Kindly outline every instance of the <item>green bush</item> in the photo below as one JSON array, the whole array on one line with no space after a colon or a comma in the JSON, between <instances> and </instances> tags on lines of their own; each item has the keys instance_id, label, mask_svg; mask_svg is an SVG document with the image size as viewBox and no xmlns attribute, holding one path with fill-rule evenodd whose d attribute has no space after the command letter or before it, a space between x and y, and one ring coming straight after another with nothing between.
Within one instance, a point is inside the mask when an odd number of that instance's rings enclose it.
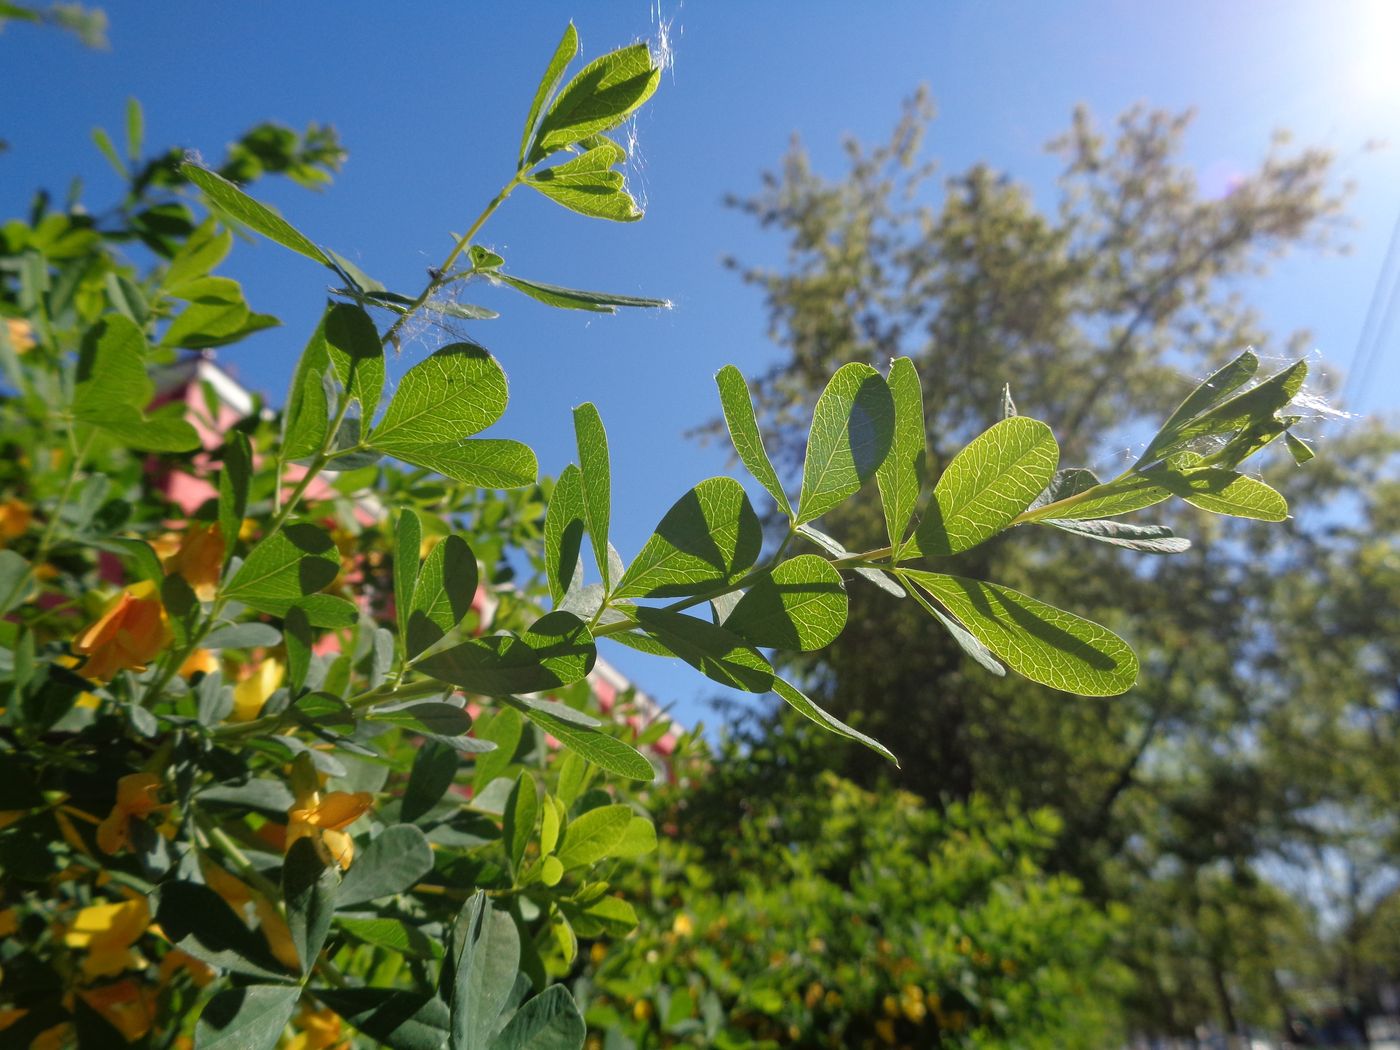
<instances>
[{"instance_id":1,"label":"green bush","mask_svg":"<svg viewBox=\"0 0 1400 1050\"><path fill-rule=\"evenodd\" d=\"M1042 869L1060 824L1053 811L1000 809L979 798L938 811L906 792L866 792L822 768L820 749L789 740L746 748L731 740L714 753L692 739L693 756L679 763L679 781L660 797L661 848L620 880L642 923L624 943L595 945L589 970L576 989L599 1047L662 1046L1101 1046L1110 1041L1126 974L1102 959L1122 916L1108 916L1085 900L1075 879Z\"/></svg>"}]
</instances>

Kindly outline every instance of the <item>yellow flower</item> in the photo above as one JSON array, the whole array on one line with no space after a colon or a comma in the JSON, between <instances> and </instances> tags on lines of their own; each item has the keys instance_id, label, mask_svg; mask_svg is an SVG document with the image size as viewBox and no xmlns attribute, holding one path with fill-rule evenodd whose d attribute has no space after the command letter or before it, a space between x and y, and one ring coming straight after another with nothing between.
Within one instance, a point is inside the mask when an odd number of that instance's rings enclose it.
<instances>
[{"instance_id":1,"label":"yellow flower","mask_svg":"<svg viewBox=\"0 0 1400 1050\"><path fill-rule=\"evenodd\" d=\"M159 969L159 984L162 989L167 985L181 972L187 972L196 987L202 988L208 985L216 976L213 967L177 948L172 948L162 957Z\"/></svg>"},{"instance_id":2,"label":"yellow flower","mask_svg":"<svg viewBox=\"0 0 1400 1050\"><path fill-rule=\"evenodd\" d=\"M17 354L23 354L37 345L33 336L33 328L27 321L11 318L6 318L6 326L9 342Z\"/></svg>"},{"instance_id":3,"label":"yellow flower","mask_svg":"<svg viewBox=\"0 0 1400 1050\"><path fill-rule=\"evenodd\" d=\"M317 842L325 859L333 861L346 870L354 859L354 840L344 830L373 806L373 796L367 792L329 792L323 796L318 790L298 796L295 806L290 810L285 845L289 849L294 842L302 838L311 838Z\"/></svg>"},{"instance_id":4,"label":"yellow flower","mask_svg":"<svg viewBox=\"0 0 1400 1050\"><path fill-rule=\"evenodd\" d=\"M26 1008L0 1007L0 1031L5 1030L28 1014L29 1010Z\"/></svg>"},{"instance_id":5,"label":"yellow flower","mask_svg":"<svg viewBox=\"0 0 1400 1050\"><path fill-rule=\"evenodd\" d=\"M133 817L144 818L169 807L158 802L155 797L161 786L161 778L155 774L143 772L122 776L118 782L116 802L108 816L99 825L96 838L99 849L108 854L115 854L126 846L130 832L130 822Z\"/></svg>"},{"instance_id":6,"label":"yellow flower","mask_svg":"<svg viewBox=\"0 0 1400 1050\"><path fill-rule=\"evenodd\" d=\"M903 1002L903 1013L910 1022L918 1024L923 1021L927 1013L926 1005L921 999L905 998Z\"/></svg>"},{"instance_id":7,"label":"yellow flower","mask_svg":"<svg viewBox=\"0 0 1400 1050\"><path fill-rule=\"evenodd\" d=\"M204 648L195 648L180 666L178 673L181 677L189 678L198 673L211 674L220 669L219 661L212 651Z\"/></svg>"},{"instance_id":8,"label":"yellow flower","mask_svg":"<svg viewBox=\"0 0 1400 1050\"><path fill-rule=\"evenodd\" d=\"M164 608L156 594L155 584L143 581L125 589L112 601L99 619L83 631L73 642L74 653L88 657L78 673L99 681L109 680L117 671L128 668L141 669L169 643L172 637Z\"/></svg>"},{"instance_id":9,"label":"yellow flower","mask_svg":"<svg viewBox=\"0 0 1400 1050\"><path fill-rule=\"evenodd\" d=\"M236 722L247 722L257 718L268 698L281 686L285 673L285 665L278 659L266 659L253 670L252 674L234 687L233 696L234 705L227 721Z\"/></svg>"},{"instance_id":10,"label":"yellow flower","mask_svg":"<svg viewBox=\"0 0 1400 1050\"><path fill-rule=\"evenodd\" d=\"M182 575L197 597L202 602L212 601L216 595L226 550L225 540L217 523L192 522L184 535L175 553L164 560L165 572Z\"/></svg>"},{"instance_id":11,"label":"yellow flower","mask_svg":"<svg viewBox=\"0 0 1400 1050\"><path fill-rule=\"evenodd\" d=\"M107 1020L130 1043L141 1039L150 1032L154 1018L155 1006L151 993L129 978L115 983L82 990L78 993L85 1003Z\"/></svg>"},{"instance_id":12,"label":"yellow flower","mask_svg":"<svg viewBox=\"0 0 1400 1050\"><path fill-rule=\"evenodd\" d=\"M680 937L687 937L694 933L694 923L690 916L684 913L680 913L675 918L672 925L672 932Z\"/></svg>"},{"instance_id":13,"label":"yellow flower","mask_svg":"<svg viewBox=\"0 0 1400 1050\"><path fill-rule=\"evenodd\" d=\"M72 1031L72 1025L68 1022L62 1022L43 1031L30 1042L28 1050L63 1050Z\"/></svg>"},{"instance_id":14,"label":"yellow flower","mask_svg":"<svg viewBox=\"0 0 1400 1050\"><path fill-rule=\"evenodd\" d=\"M145 932L151 921L146 899L138 897L121 903L97 905L82 909L63 938L67 947L86 949L87 955L83 963L83 977L88 980L119 974L125 970L144 966L144 961L130 948Z\"/></svg>"},{"instance_id":15,"label":"yellow flower","mask_svg":"<svg viewBox=\"0 0 1400 1050\"><path fill-rule=\"evenodd\" d=\"M300 1031L286 1043L284 1050L340 1050L349 1046L349 1040L344 1037L341 1018L330 1009L315 1010L308 1004L303 1004L292 1023Z\"/></svg>"},{"instance_id":16,"label":"yellow flower","mask_svg":"<svg viewBox=\"0 0 1400 1050\"><path fill-rule=\"evenodd\" d=\"M18 914L14 908L7 908L0 911L0 938L11 936L18 930Z\"/></svg>"},{"instance_id":17,"label":"yellow flower","mask_svg":"<svg viewBox=\"0 0 1400 1050\"><path fill-rule=\"evenodd\" d=\"M594 966L600 965L605 959L607 955L607 947L601 942L594 942L590 948L589 956L591 961Z\"/></svg>"},{"instance_id":18,"label":"yellow flower","mask_svg":"<svg viewBox=\"0 0 1400 1050\"><path fill-rule=\"evenodd\" d=\"M23 535L28 530L32 517L31 507L14 497L0 503L0 541L8 541Z\"/></svg>"},{"instance_id":19,"label":"yellow flower","mask_svg":"<svg viewBox=\"0 0 1400 1050\"><path fill-rule=\"evenodd\" d=\"M651 1019L654 1014L652 1003L648 1000L643 999L638 1001L634 1006L632 1012L633 1018L639 1022L645 1022Z\"/></svg>"},{"instance_id":20,"label":"yellow flower","mask_svg":"<svg viewBox=\"0 0 1400 1050\"><path fill-rule=\"evenodd\" d=\"M883 1018L875 1022L874 1026L877 1034L884 1043L892 1045L897 1041L893 1022L887 1018Z\"/></svg>"}]
</instances>

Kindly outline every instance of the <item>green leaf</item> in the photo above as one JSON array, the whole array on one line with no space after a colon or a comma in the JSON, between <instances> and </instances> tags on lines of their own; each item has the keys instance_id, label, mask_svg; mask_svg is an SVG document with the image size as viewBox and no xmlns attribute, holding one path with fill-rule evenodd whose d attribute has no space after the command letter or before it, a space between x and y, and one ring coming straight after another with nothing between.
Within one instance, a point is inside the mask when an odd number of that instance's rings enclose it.
<instances>
[{"instance_id":1,"label":"green leaf","mask_svg":"<svg viewBox=\"0 0 1400 1050\"><path fill-rule=\"evenodd\" d=\"M583 1045L587 1034L586 1023L564 985L553 985L523 1005L491 1044L491 1050L576 1050Z\"/></svg>"},{"instance_id":2,"label":"green leaf","mask_svg":"<svg viewBox=\"0 0 1400 1050\"><path fill-rule=\"evenodd\" d=\"M171 260L162 279L162 285L168 289L210 273L227 256L232 246L233 238L231 232L218 230L216 222L212 217L201 224L191 236L180 246Z\"/></svg>"},{"instance_id":3,"label":"green leaf","mask_svg":"<svg viewBox=\"0 0 1400 1050\"><path fill-rule=\"evenodd\" d=\"M648 46L639 43L604 55L585 66L562 90L549 107L539 125L533 148L528 153L529 163L534 162L557 150L615 127L647 100L659 84L660 70L654 63Z\"/></svg>"},{"instance_id":4,"label":"green leaf","mask_svg":"<svg viewBox=\"0 0 1400 1050\"><path fill-rule=\"evenodd\" d=\"M1097 624L1007 588L967 578L912 570L902 570L902 574L940 602L976 637L1012 669L1027 678L1053 688L1088 696L1120 695L1132 686L1138 673L1138 660L1126 642Z\"/></svg>"},{"instance_id":5,"label":"green leaf","mask_svg":"<svg viewBox=\"0 0 1400 1050\"><path fill-rule=\"evenodd\" d=\"M431 739L417 749L401 804L400 819L406 822L416 822L429 813L451 788L459 766L459 755L454 749Z\"/></svg>"},{"instance_id":6,"label":"green leaf","mask_svg":"<svg viewBox=\"0 0 1400 1050\"><path fill-rule=\"evenodd\" d=\"M397 824L387 827L357 852L354 863L346 873L336 894L336 907L346 908L380 898L405 892L434 869L434 857L426 837L419 828L408 824Z\"/></svg>"},{"instance_id":7,"label":"green leaf","mask_svg":"<svg viewBox=\"0 0 1400 1050\"><path fill-rule=\"evenodd\" d=\"M1189 539L1175 536L1169 527L1157 525L1138 525L1101 519L1075 520L1044 519L1041 523L1077 535L1133 550L1148 553L1179 553L1188 550L1192 544Z\"/></svg>"},{"instance_id":8,"label":"green leaf","mask_svg":"<svg viewBox=\"0 0 1400 1050\"><path fill-rule=\"evenodd\" d=\"M518 870L527 845L533 835L539 809L537 790L532 775L527 771L521 771L505 807L502 838L512 870Z\"/></svg>"},{"instance_id":9,"label":"green leaf","mask_svg":"<svg viewBox=\"0 0 1400 1050\"><path fill-rule=\"evenodd\" d=\"M360 1032L391 1050L441 1050L447 1043L451 1023L449 1006L436 996L384 988L316 988L315 995Z\"/></svg>"},{"instance_id":10,"label":"green leaf","mask_svg":"<svg viewBox=\"0 0 1400 1050\"><path fill-rule=\"evenodd\" d=\"M450 990L451 1024L449 1050L487 1050L499 1015L506 1006L514 986L520 954L519 935L514 922L508 914L494 910L483 892L478 891L463 908L453 929L449 959L451 966L444 965L441 977L452 981L442 991Z\"/></svg>"},{"instance_id":11,"label":"green leaf","mask_svg":"<svg viewBox=\"0 0 1400 1050\"><path fill-rule=\"evenodd\" d=\"M500 696L551 690L581 680L592 668L596 655L591 632L579 618L568 612L558 611L543 616L521 635L498 635L472 639L428 657L418 665L419 670L432 677L478 694Z\"/></svg>"},{"instance_id":12,"label":"green leaf","mask_svg":"<svg viewBox=\"0 0 1400 1050\"><path fill-rule=\"evenodd\" d=\"M334 268L328 256L312 242L269 208L246 194L232 183L213 172L189 163L183 163L180 168L181 173L200 188L205 194L210 204L225 215L247 226L271 240L326 266Z\"/></svg>"},{"instance_id":13,"label":"green leaf","mask_svg":"<svg viewBox=\"0 0 1400 1050\"><path fill-rule=\"evenodd\" d=\"M1272 418L1277 411L1287 405L1300 390L1308 372L1306 361L1300 361L1260 383L1168 429L1164 428L1149 446L1139 463L1148 463L1165 458L1171 453L1183 449L1191 442L1204 437L1248 430ZM1239 359L1221 371L1230 374L1230 381L1240 374L1241 369L1231 373ZM1218 373L1206 382L1211 384L1222 373ZM1203 401L1202 407L1215 399L1211 398Z\"/></svg>"},{"instance_id":14,"label":"green leaf","mask_svg":"<svg viewBox=\"0 0 1400 1050\"><path fill-rule=\"evenodd\" d=\"M220 345L229 341L231 337L243 330L252 315L248 305L242 299L233 301L194 302L174 317L159 341L161 346L200 349Z\"/></svg>"},{"instance_id":15,"label":"green leaf","mask_svg":"<svg viewBox=\"0 0 1400 1050\"><path fill-rule=\"evenodd\" d=\"M541 826L541 853L547 855L553 853L558 844L560 831L566 821L566 817L563 804L555 797L546 793Z\"/></svg>"},{"instance_id":16,"label":"green leaf","mask_svg":"<svg viewBox=\"0 0 1400 1050\"><path fill-rule=\"evenodd\" d=\"M796 710L823 728L837 735L862 744L899 766L898 760L884 745L835 718L806 696L803 692L780 677L772 676L771 690Z\"/></svg>"},{"instance_id":17,"label":"green leaf","mask_svg":"<svg viewBox=\"0 0 1400 1050\"><path fill-rule=\"evenodd\" d=\"M645 816L633 816L616 845L612 848L611 855L626 858L641 856L653 851L659 846L654 824Z\"/></svg>"},{"instance_id":18,"label":"green leaf","mask_svg":"<svg viewBox=\"0 0 1400 1050\"><path fill-rule=\"evenodd\" d=\"M1153 506L1170 498L1173 493L1161 483L1162 469L1153 469L1067 494L1063 499L1074 501L1059 507L1060 500L1048 502L1028 512L1023 521L1040 521L1052 518L1056 520L1091 520L1117 516ZM1083 474L1093 476L1084 470Z\"/></svg>"},{"instance_id":19,"label":"green leaf","mask_svg":"<svg viewBox=\"0 0 1400 1050\"><path fill-rule=\"evenodd\" d=\"M609 856L621 840L634 815L630 806L623 804L613 804L590 810L569 823L556 854L566 870L590 865Z\"/></svg>"},{"instance_id":20,"label":"green leaf","mask_svg":"<svg viewBox=\"0 0 1400 1050\"><path fill-rule=\"evenodd\" d=\"M294 696L304 687L310 666L315 637L306 610L294 604L288 611L284 619L283 632L287 657L287 683Z\"/></svg>"},{"instance_id":21,"label":"green leaf","mask_svg":"<svg viewBox=\"0 0 1400 1050\"><path fill-rule=\"evenodd\" d=\"M623 173L611 169L613 165L625 160L625 152L616 144L604 139L602 144L563 164L535 172L527 180L527 184L556 203L586 216L622 222L636 221L642 217L642 211L626 188Z\"/></svg>"},{"instance_id":22,"label":"green leaf","mask_svg":"<svg viewBox=\"0 0 1400 1050\"><path fill-rule=\"evenodd\" d=\"M376 709L371 716L374 720L388 722L423 733L451 740L464 735L472 729L472 718L464 708L445 701L411 701L403 705Z\"/></svg>"},{"instance_id":23,"label":"green leaf","mask_svg":"<svg viewBox=\"0 0 1400 1050\"><path fill-rule=\"evenodd\" d=\"M421 523L417 514L409 508L403 508L399 514L395 534L393 573L395 604L400 637L406 640L413 598L420 571L419 555L422 539Z\"/></svg>"},{"instance_id":24,"label":"green leaf","mask_svg":"<svg viewBox=\"0 0 1400 1050\"><path fill-rule=\"evenodd\" d=\"M144 140L144 117L141 105L137 99L133 97L127 99L126 117L127 157L134 162L140 161Z\"/></svg>"},{"instance_id":25,"label":"green leaf","mask_svg":"<svg viewBox=\"0 0 1400 1050\"><path fill-rule=\"evenodd\" d=\"M537 459L529 447L517 441L501 439L469 439L441 444L410 445L383 450L404 462L431 470L451 479L482 488L516 488L533 484L538 472Z\"/></svg>"},{"instance_id":26,"label":"green leaf","mask_svg":"<svg viewBox=\"0 0 1400 1050\"><path fill-rule=\"evenodd\" d=\"M740 483L728 477L716 477L701 482L672 506L617 585L615 597L685 597L734 582L756 562L762 546L762 526Z\"/></svg>"},{"instance_id":27,"label":"green leaf","mask_svg":"<svg viewBox=\"0 0 1400 1050\"><path fill-rule=\"evenodd\" d=\"M575 408L573 413L581 474L585 521L605 592L610 588L610 565L608 555L608 546L610 515L610 462L606 432L596 407L591 403L585 403Z\"/></svg>"},{"instance_id":28,"label":"green leaf","mask_svg":"<svg viewBox=\"0 0 1400 1050\"><path fill-rule=\"evenodd\" d=\"M794 514L782 485L764 447L748 386L740 370L733 365L726 365L715 376L723 412L732 442L741 462L773 498L785 515L792 519Z\"/></svg>"},{"instance_id":29,"label":"green leaf","mask_svg":"<svg viewBox=\"0 0 1400 1050\"><path fill-rule=\"evenodd\" d=\"M1053 480L1060 450L1048 425L1025 416L1014 416L996 423L954 456L938 482L906 555L948 556L972 548L1007 528Z\"/></svg>"},{"instance_id":30,"label":"green leaf","mask_svg":"<svg viewBox=\"0 0 1400 1050\"><path fill-rule=\"evenodd\" d=\"M522 137L519 159L521 168L525 165L541 111L558 86L567 67L578 54L579 46L577 32L572 22L570 22L554 52L538 87L529 110Z\"/></svg>"},{"instance_id":31,"label":"green leaf","mask_svg":"<svg viewBox=\"0 0 1400 1050\"><path fill-rule=\"evenodd\" d=\"M1163 486L1197 508L1220 514L1267 521L1284 521L1288 515L1288 507L1285 497L1260 480L1228 470L1212 467L1204 467L1177 472L1167 471L1160 473Z\"/></svg>"},{"instance_id":32,"label":"green leaf","mask_svg":"<svg viewBox=\"0 0 1400 1050\"><path fill-rule=\"evenodd\" d=\"M806 452L801 493L796 518L798 524L814 520L844 501L877 471L890 450L894 428L894 405L888 386L876 370L862 363L852 362L841 367L830 380L815 406Z\"/></svg>"},{"instance_id":33,"label":"green leaf","mask_svg":"<svg viewBox=\"0 0 1400 1050\"><path fill-rule=\"evenodd\" d=\"M363 919L341 917L337 919L337 925L342 931L367 944L387 949L393 952L423 958L442 958L443 949L439 942L429 937L416 927L400 920L383 918Z\"/></svg>"},{"instance_id":34,"label":"green leaf","mask_svg":"<svg viewBox=\"0 0 1400 1050\"><path fill-rule=\"evenodd\" d=\"M249 605L260 611L283 616L293 603L328 586L340 572L339 554L329 534L317 526L301 523L287 525L252 548L247 558L223 590L222 597Z\"/></svg>"},{"instance_id":35,"label":"green leaf","mask_svg":"<svg viewBox=\"0 0 1400 1050\"><path fill-rule=\"evenodd\" d=\"M282 872L282 886L288 926L294 946L301 961L301 971L304 976L310 973L326 940L335 906L336 889L340 880L334 867L324 865L314 840L302 837L288 849Z\"/></svg>"},{"instance_id":36,"label":"green leaf","mask_svg":"<svg viewBox=\"0 0 1400 1050\"><path fill-rule=\"evenodd\" d=\"M1218 404L1255 375L1260 363L1258 357L1250 350L1246 350L1206 379L1188 395L1163 425L1146 450L1153 460L1157 458L1155 446L1163 447L1172 440L1182 425Z\"/></svg>"},{"instance_id":37,"label":"green leaf","mask_svg":"<svg viewBox=\"0 0 1400 1050\"><path fill-rule=\"evenodd\" d=\"M324 314L300 356L289 387L286 406L282 418L282 458L284 462L310 457L322 449L329 426L327 395L323 379L331 369L325 345Z\"/></svg>"},{"instance_id":38,"label":"green leaf","mask_svg":"<svg viewBox=\"0 0 1400 1050\"><path fill-rule=\"evenodd\" d=\"M892 361L887 382L894 406L894 428L891 448L876 474L887 531L892 549L892 561L899 561L901 546L918 502L926 454L926 439L922 390L918 374L910 359L902 357Z\"/></svg>"},{"instance_id":39,"label":"green leaf","mask_svg":"<svg viewBox=\"0 0 1400 1050\"><path fill-rule=\"evenodd\" d=\"M511 707L500 711L488 721L478 722L476 738L496 744L496 750L476 757L473 778L474 791L479 793L511 765L523 734L523 723L520 713Z\"/></svg>"},{"instance_id":40,"label":"green leaf","mask_svg":"<svg viewBox=\"0 0 1400 1050\"><path fill-rule=\"evenodd\" d=\"M343 388L360 403L362 420L367 425L377 409L385 380L385 364L383 347L375 324L366 311L352 304L336 304L328 310L323 325L326 352L333 372Z\"/></svg>"},{"instance_id":41,"label":"green leaf","mask_svg":"<svg viewBox=\"0 0 1400 1050\"><path fill-rule=\"evenodd\" d=\"M297 1004L301 991L300 987L255 985L250 987L229 988L214 994L199 1016L195 1032L195 1050L272 1050L276 1045Z\"/></svg>"},{"instance_id":42,"label":"green leaf","mask_svg":"<svg viewBox=\"0 0 1400 1050\"><path fill-rule=\"evenodd\" d=\"M794 532L819 546L835 559L847 558L851 553L839 541L808 524L797 525ZM896 598L903 598L905 594L901 586L882 570L868 567L859 567L852 569L856 574Z\"/></svg>"},{"instance_id":43,"label":"green leaf","mask_svg":"<svg viewBox=\"0 0 1400 1050\"><path fill-rule=\"evenodd\" d=\"M487 275L492 282L500 282L538 301L557 308L581 310L614 315L618 307L651 308L670 308L670 301L611 293L573 289L522 278L497 271L493 271Z\"/></svg>"},{"instance_id":44,"label":"green leaf","mask_svg":"<svg viewBox=\"0 0 1400 1050\"><path fill-rule=\"evenodd\" d=\"M161 885L156 917L167 939L178 948L211 965L259 978L277 980L286 979L286 971L270 952L262 935L249 929L213 890L201 884L177 881Z\"/></svg>"},{"instance_id":45,"label":"green leaf","mask_svg":"<svg viewBox=\"0 0 1400 1050\"><path fill-rule=\"evenodd\" d=\"M630 611L644 631L708 677L728 687L756 693L765 693L771 689L774 676L770 665L756 649L730 630L681 613L645 607L638 607Z\"/></svg>"},{"instance_id":46,"label":"green leaf","mask_svg":"<svg viewBox=\"0 0 1400 1050\"><path fill-rule=\"evenodd\" d=\"M931 615L939 621L962 650L967 655L989 672L999 677L1005 676L1006 668L985 645L967 631L964 626L930 601L910 582L902 577L901 571L901 579L909 594Z\"/></svg>"},{"instance_id":47,"label":"green leaf","mask_svg":"<svg viewBox=\"0 0 1400 1050\"><path fill-rule=\"evenodd\" d=\"M530 721L557 739L565 746L599 767L627 779L649 781L655 778L656 772L647 758L630 745L601 730L584 728L539 709L527 709L523 712Z\"/></svg>"},{"instance_id":48,"label":"green leaf","mask_svg":"<svg viewBox=\"0 0 1400 1050\"><path fill-rule=\"evenodd\" d=\"M1291 431L1284 434L1286 445L1296 465L1302 465L1314 458L1316 454L1314 449L1304 440L1296 436Z\"/></svg>"},{"instance_id":49,"label":"green leaf","mask_svg":"<svg viewBox=\"0 0 1400 1050\"><path fill-rule=\"evenodd\" d=\"M223 454L223 466L219 478L218 517L220 532L225 544L224 565L231 558L246 512L253 471L252 452L247 436L242 431L232 431L225 442Z\"/></svg>"},{"instance_id":50,"label":"green leaf","mask_svg":"<svg viewBox=\"0 0 1400 1050\"><path fill-rule=\"evenodd\" d=\"M840 574L826 559L814 554L804 554L786 560L754 581L723 623L725 628L755 645L797 651L811 651L824 648L842 632L847 618L847 598Z\"/></svg>"},{"instance_id":51,"label":"green leaf","mask_svg":"<svg viewBox=\"0 0 1400 1050\"><path fill-rule=\"evenodd\" d=\"M435 545L423 565L413 592L407 617L406 644L408 656L414 657L439 641L460 623L471 610L478 583L478 569L475 555L465 540L454 533Z\"/></svg>"},{"instance_id":52,"label":"green leaf","mask_svg":"<svg viewBox=\"0 0 1400 1050\"><path fill-rule=\"evenodd\" d=\"M544 537L546 572L552 600L557 606L569 589L578 566L583 535L586 530L582 473L576 465L570 463L561 473L551 496L544 523Z\"/></svg>"},{"instance_id":53,"label":"green leaf","mask_svg":"<svg viewBox=\"0 0 1400 1050\"><path fill-rule=\"evenodd\" d=\"M185 420L162 416L148 419L143 411L153 397L155 388L146 371L147 344L141 330L134 322L119 314L108 314L85 334L79 357L72 410L76 420L111 432L138 451L188 451L200 446L199 434Z\"/></svg>"},{"instance_id":54,"label":"green leaf","mask_svg":"<svg viewBox=\"0 0 1400 1050\"><path fill-rule=\"evenodd\" d=\"M91 134L92 140L120 178L125 181L129 179L130 175L108 132L100 127L93 127Z\"/></svg>"},{"instance_id":55,"label":"green leaf","mask_svg":"<svg viewBox=\"0 0 1400 1050\"><path fill-rule=\"evenodd\" d=\"M359 619L359 607L349 600L330 594L311 594L294 600L291 605L302 609L312 626L324 628L342 628L355 626Z\"/></svg>"},{"instance_id":56,"label":"green leaf","mask_svg":"<svg viewBox=\"0 0 1400 1050\"><path fill-rule=\"evenodd\" d=\"M482 348L470 343L456 343L443 347L405 373L382 419L368 438L374 446L397 456L398 449L412 446L450 444L484 430L500 418L508 403L507 379L496 360Z\"/></svg>"}]
</instances>

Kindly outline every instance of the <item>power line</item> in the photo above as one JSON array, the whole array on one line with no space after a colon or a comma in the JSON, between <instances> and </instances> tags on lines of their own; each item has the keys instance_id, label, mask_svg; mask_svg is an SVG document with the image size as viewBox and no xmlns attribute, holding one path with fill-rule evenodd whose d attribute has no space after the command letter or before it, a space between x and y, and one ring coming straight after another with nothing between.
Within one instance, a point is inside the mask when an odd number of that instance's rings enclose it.
<instances>
[{"instance_id":1,"label":"power line","mask_svg":"<svg viewBox=\"0 0 1400 1050\"><path fill-rule=\"evenodd\" d=\"M1400 213L1397 214L1386 253L1374 287L1361 333L1354 351L1343 392L1345 404L1350 405L1368 385L1377 363L1400 298L1400 272L1391 274L1400 251ZM1388 295L1384 290L1388 282L1390 286ZM1382 303L1386 306L1382 315Z\"/></svg>"}]
</instances>

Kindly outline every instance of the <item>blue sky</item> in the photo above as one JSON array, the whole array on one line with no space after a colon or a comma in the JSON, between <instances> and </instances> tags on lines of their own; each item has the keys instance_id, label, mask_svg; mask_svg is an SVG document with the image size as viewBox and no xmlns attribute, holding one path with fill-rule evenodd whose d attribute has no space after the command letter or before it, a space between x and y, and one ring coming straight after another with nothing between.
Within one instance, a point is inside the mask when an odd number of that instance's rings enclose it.
<instances>
[{"instance_id":1,"label":"blue sky","mask_svg":"<svg viewBox=\"0 0 1400 1050\"><path fill-rule=\"evenodd\" d=\"M472 332L499 356L511 379L512 407L493 433L528 441L552 474L573 457L570 408L585 399L598 404L613 440L615 544L630 558L674 499L701 478L729 470L722 448L698 446L683 433L717 413L712 374L727 362L753 374L775 360L758 297L719 264L724 254L777 263L783 247L721 204L724 193L749 191L799 133L822 171L838 174L843 135L874 141L888 133L903 100L920 82L930 85L940 112L926 147L951 172L980 158L1010 173L1049 204L1056 163L1042 149L1084 101L1106 122L1133 102L1200 109L1187 154L1207 181L1255 163L1276 126L1340 154L1339 174L1355 182L1349 256L1293 258L1245 290L1274 330L1311 329L1320 366L1336 373L1350 365L1400 204L1400 78L1392 46L1400 36L1400 2L1087 2L677 3L511 4L421 3L161 4L110 1L111 51L92 53L66 37L12 25L0 37L6 91L0 101L0 215L18 214L39 184L60 192L79 173L94 210L116 193L115 179L90 143L92 126L120 130L127 96L145 104L148 146L188 145L215 159L242 130L261 120L334 123L351 155L344 171L323 195L269 182L257 190L316 240L337 249L396 290L415 293L452 241L512 172L525 109L564 23L576 20L587 58L668 27L674 63L636 126L640 150L633 182L648 204L645 221L624 227L588 220L518 192L483 232L518 274L552 282L672 298L676 309L610 318L559 312L490 289L471 296L505 314ZM282 316L286 326L222 353L221 362L277 400L323 301L323 270L273 245L239 246L227 270L243 282L253 308ZM719 691L696 674L623 651L615 661L687 720L702 716L702 699ZM1394 324L1371 382L1347 408L1370 414L1400 407L1400 324ZM432 349L423 342L405 349L399 371Z\"/></svg>"}]
</instances>

